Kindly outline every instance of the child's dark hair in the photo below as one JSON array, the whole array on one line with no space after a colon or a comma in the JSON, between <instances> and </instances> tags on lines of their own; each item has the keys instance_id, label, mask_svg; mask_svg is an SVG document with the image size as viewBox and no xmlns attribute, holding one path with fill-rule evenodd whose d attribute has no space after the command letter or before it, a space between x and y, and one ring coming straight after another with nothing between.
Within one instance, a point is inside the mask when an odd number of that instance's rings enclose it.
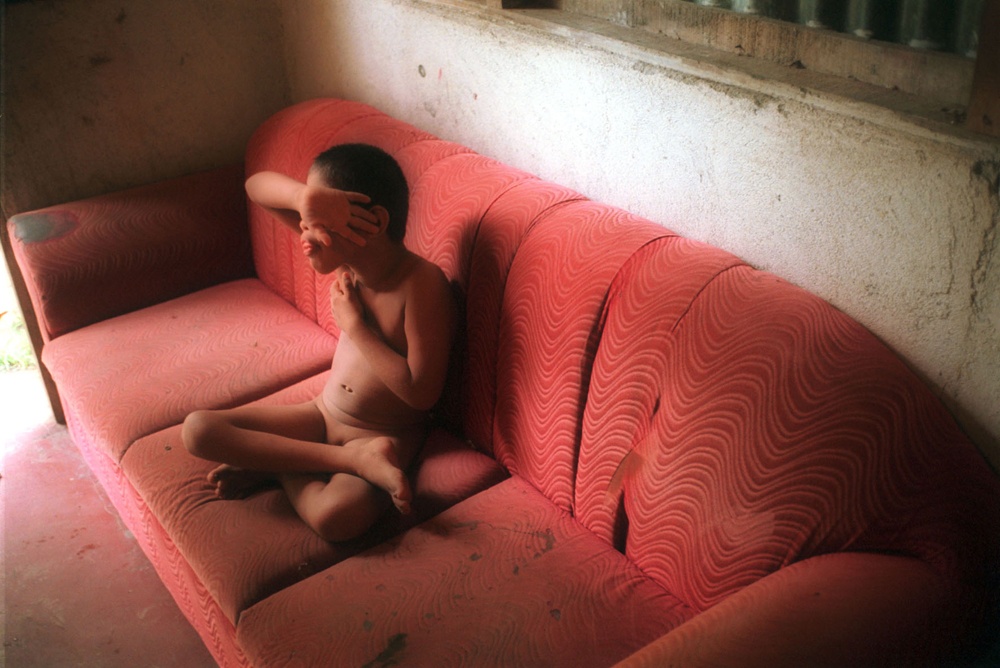
<instances>
[{"instance_id":1,"label":"child's dark hair","mask_svg":"<svg viewBox=\"0 0 1000 668\"><path fill-rule=\"evenodd\" d=\"M342 144L331 147L316 157L313 166L328 186L345 191L363 193L372 199L369 206L380 205L388 211L389 221L386 233L389 239L400 244L405 236L408 209L409 191L405 176L395 159L383 150L367 144Z\"/></svg>"}]
</instances>

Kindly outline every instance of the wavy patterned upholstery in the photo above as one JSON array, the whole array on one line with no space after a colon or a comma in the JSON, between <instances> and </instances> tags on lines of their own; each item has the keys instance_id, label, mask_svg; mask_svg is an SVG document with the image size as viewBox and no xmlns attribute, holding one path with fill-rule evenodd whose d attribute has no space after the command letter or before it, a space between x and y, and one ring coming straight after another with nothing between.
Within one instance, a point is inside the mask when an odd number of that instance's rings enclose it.
<instances>
[{"instance_id":1,"label":"wavy patterned upholstery","mask_svg":"<svg viewBox=\"0 0 1000 668\"><path fill-rule=\"evenodd\" d=\"M237 630L238 639L254 666L351 666L374 665L427 666L609 666L689 618L692 613L627 560L550 503L523 479L513 478L476 495L401 536L281 592L244 612Z\"/></svg>"},{"instance_id":2,"label":"wavy patterned upholstery","mask_svg":"<svg viewBox=\"0 0 1000 668\"><path fill-rule=\"evenodd\" d=\"M242 172L240 168L226 168L15 215L8 222L15 253L46 341L81 327L192 292L222 282L251 276Z\"/></svg>"},{"instance_id":3,"label":"wavy patterned upholstery","mask_svg":"<svg viewBox=\"0 0 1000 668\"><path fill-rule=\"evenodd\" d=\"M411 183L411 208L406 239L407 247L440 266L448 278L454 282L461 293L465 292L470 276L471 255L483 217L493 203L504 192L532 176L472 153L454 155L438 161Z\"/></svg>"},{"instance_id":4,"label":"wavy patterned upholstery","mask_svg":"<svg viewBox=\"0 0 1000 668\"><path fill-rule=\"evenodd\" d=\"M494 201L484 215L478 231L472 254L466 298L466 345L461 360L464 365L460 383L459 420L467 437L481 449L492 451L497 393L498 353L501 321L505 316L503 303L508 273L518 248L527 231L536 221L568 203L583 200L582 196L568 189L533 179L518 182Z\"/></svg>"},{"instance_id":5,"label":"wavy patterned upholstery","mask_svg":"<svg viewBox=\"0 0 1000 668\"><path fill-rule=\"evenodd\" d=\"M820 299L777 278L703 249L695 266L685 257L692 244L682 242L646 249L618 279L606 311L606 323L593 374L578 488L581 518L605 535L627 526L626 554L644 571L695 610L705 610L766 575L809 557L843 551L875 552L916 557L950 580L988 583L986 565L997 556L996 546L974 540L996 528L996 511L977 508L976 495L997 484L939 402L873 335ZM663 275L684 271L677 283L682 300L661 299Z\"/></svg>"},{"instance_id":6,"label":"wavy patterned upholstery","mask_svg":"<svg viewBox=\"0 0 1000 668\"><path fill-rule=\"evenodd\" d=\"M336 340L253 278L227 283L95 324L56 338L43 348L42 360L58 384L63 401L70 406L88 440L117 462L134 440L182 421L194 409L228 407L252 400L328 368Z\"/></svg>"},{"instance_id":7,"label":"wavy patterned upholstery","mask_svg":"<svg viewBox=\"0 0 1000 668\"><path fill-rule=\"evenodd\" d=\"M621 551L625 550L627 522L623 506L623 478L640 459L632 451L650 435L650 416L659 410L660 397L669 389L662 387L662 376L672 363L662 342L686 313L707 284L724 271L743 264L738 258L703 244L674 236L659 239L645 246L632 256L612 282L602 318L601 342L595 357L586 409L583 421L575 501L575 516L592 531Z\"/></svg>"},{"instance_id":8,"label":"wavy patterned upholstery","mask_svg":"<svg viewBox=\"0 0 1000 668\"><path fill-rule=\"evenodd\" d=\"M467 295L470 284L481 280L472 267L474 250L486 219L498 199L506 192L522 184L534 181L533 177L476 154L469 153L452 155L438 161L411 184L410 217L405 241L408 247L440 266L451 282L456 301L464 315L453 350L449 379L438 410L439 422L458 432L463 432L465 398L469 389L461 380L466 377L466 350L480 332L467 326L480 313L480 303ZM478 441L470 434L466 434L482 451L489 452L489 433ZM495 370L489 369L483 381L494 382ZM425 145L411 145L413 154L423 150ZM492 398L488 410L492 412Z\"/></svg>"},{"instance_id":9,"label":"wavy patterned upholstery","mask_svg":"<svg viewBox=\"0 0 1000 668\"><path fill-rule=\"evenodd\" d=\"M70 432L84 459L107 494L123 522L135 538L169 592L222 668L244 668L249 665L235 638L235 628L206 588L185 557L178 550L169 533L165 531L157 516L131 484L122 468L89 440L84 432L76 426L74 415L70 412L67 416Z\"/></svg>"},{"instance_id":10,"label":"wavy patterned upholstery","mask_svg":"<svg viewBox=\"0 0 1000 668\"><path fill-rule=\"evenodd\" d=\"M587 201L577 201L555 208L528 230L515 255L506 281L497 345L497 390L493 451L498 461L514 473L527 479L563 510L571 509L581 422L593 355L599 338L598 323L609 283L627 258L645 243L669 233L660 226L641 221L620 210Z\"/></svg>"}]
</instances>

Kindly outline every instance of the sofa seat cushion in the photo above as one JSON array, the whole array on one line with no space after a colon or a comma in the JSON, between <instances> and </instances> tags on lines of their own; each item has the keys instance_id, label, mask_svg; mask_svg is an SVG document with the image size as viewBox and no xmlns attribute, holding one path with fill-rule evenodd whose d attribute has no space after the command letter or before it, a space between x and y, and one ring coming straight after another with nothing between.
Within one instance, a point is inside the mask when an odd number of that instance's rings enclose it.
<instances>
[{"instance_id":1,"label":"sofa seat cushion","mask_svg":"<svg viewBox=\"0 0 1000 668\"><path fill-rule=\"evenodd\" d=\"M235 624L241 610L271 594L383 540L506 478L507 473L488 457L471 449L467 444L441 431L433 431L410 472L415 494L412 513L406 517L390 509L379 524L361 539L333 545L322 540L298 518L283 491L276 487L259 492L244 500L219 500L206 478L216 464L189 455L181 441L179 424L139 440L128 450L120 463L126 475L230 621ZM328 375L327 371L263 399L258 403L285 404L307 401L319 393Z\"/></svg>"},{"instance_id":2,"label":"sofa seat cushion","mask_svg":"<svg viewBox=\"0 0 1000 668\"><path fill-rule=\"evenodd\" d=\"M395 538L278 593L245 611L237 627L237 637L253 666L409 665L423 666L507 665L512 666L609 666L690 618L690 610L522 479L514 476Z\"/></svg>"},{"instance_id":3,"label":"sofa seat cushion","mask_svg":"<svg viewBox=\"0 0 1000 668\"><path fill-rule=\"evenodd\" d=\"M328 368L337 340L273 293L256 279L246 279L216 286L163 303L97 323L52 340L43 350L43 360L59 387L75 430L82 430L87 441L116 461L136 439L182 421L193 409L227 407L255 399Z\"/></svg>"}]
</instances>

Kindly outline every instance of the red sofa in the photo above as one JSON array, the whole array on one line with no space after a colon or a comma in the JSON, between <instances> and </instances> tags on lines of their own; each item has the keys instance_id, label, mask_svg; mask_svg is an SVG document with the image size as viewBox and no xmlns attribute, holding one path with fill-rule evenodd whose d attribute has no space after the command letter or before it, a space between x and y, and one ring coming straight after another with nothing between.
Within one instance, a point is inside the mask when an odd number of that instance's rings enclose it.
<instances>
[{"instance_id":1,"label":"red sofa","mask_svg":"<svg viewBox=\"0 0 1000 668\"><path fill-rule=\"evenodd\" d=\"M278 113L255 132L244 165L18 215L9 220L10 235L45 339L41 358L58 387L72 436L180 606L222 666L502 666L932 664L967 653L995 627L1000 536L1000 482L932 393L877 338L822 300L719 250L441 140L360 103L316 99ZM292 234L245 200L243 174L271 168L302 178L316 153L342 141L375 143L397 157L412 187L407 245L442 266L461 297L465 327L432 434L412 472L416 495L412 517L389 512L369 535L348 544L326 544L300 522L278 489L235 502L215 499L204 477L213 465L190 456L180 444L179 424L192 409L304 400L320 388L337 341L325 279L309 269Z\"/></svg>"}]
</instances>

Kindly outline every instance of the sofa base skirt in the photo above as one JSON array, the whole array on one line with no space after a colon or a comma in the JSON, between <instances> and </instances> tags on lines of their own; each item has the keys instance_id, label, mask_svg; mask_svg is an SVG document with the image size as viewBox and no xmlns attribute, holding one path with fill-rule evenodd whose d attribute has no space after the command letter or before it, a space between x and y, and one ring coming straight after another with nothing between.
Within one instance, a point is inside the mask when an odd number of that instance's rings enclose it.
<instances>
[{"instance_id":1,"label":"sofa base skirt","mask_svg":"<svg viewBox=\"0 0 1000 668\"><path fill-rule=\"evenodd\" d=\"M223 668L247 668L251 665L236 641L235 629L212 597L201 583L164 529L118 466L90 444L75 421L71 413L67 418L67 424L72 438L87 464L106 492L125 526L131 531L161 580L185 616L199 635L217 663Z\"/></svg>"}]
</instances>

